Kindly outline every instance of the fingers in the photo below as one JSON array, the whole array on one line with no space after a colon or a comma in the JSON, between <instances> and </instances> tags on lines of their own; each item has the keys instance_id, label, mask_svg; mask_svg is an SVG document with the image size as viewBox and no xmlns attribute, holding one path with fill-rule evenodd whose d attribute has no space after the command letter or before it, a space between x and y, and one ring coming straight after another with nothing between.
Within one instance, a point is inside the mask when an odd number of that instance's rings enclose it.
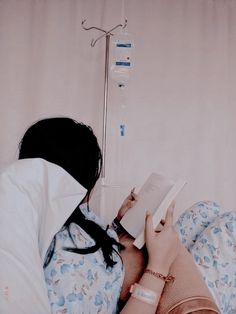
<instances>
[{"instance_id":1,"label":"fingers","mask_svg":"<svg viewBox=\"0 0 236 314\"><path fill-rule=\"evenodd\" d=\"M145 238L148 242L149 237L153 234L154 230L153 224L152 215L149 211L146 211L145 226L145 232L144 230L145 236Z\"/></svg>"},{"instance_id":2,"label":"fingers","mask_svg":"<svg viewBox=\"0 0 236 314\"><path fill-rule=\"evenodd\" d=\"M126 199L126 204L125 204L129 210L131 208L134 206L138 199L138 196L135 192L134 194L135 188L135 186L131 191L131 192Z\"/></svg>"},{"instance_id":3,"label":"fingers","mask_svg":"<svg viewBox=\"0 0 236 314\"><path fill-rule=\"evenodd\" d=\"M155 228L155 232L158 233L162 231L164 227L165 223L162 219L161 221L157 227Z\"/></svg>"},{"instance_id":4,"label":"fingers","mask_svg":"<svg viewBox=\"0 0 236 314\"><path fill-rule=\"evenodd\" d=\"M173 216L175 204L173 201L167 210L165 220L162 219L156 229L154 231L153 223L152 214L148 211L146 212L145 231L145 235L146 239L155 231L156 232L160 232L162 231L164 227L168 227L173 226Z\"/></svg>"},{"instance_id":5,"label":"fingers","mask_svg":"<svg viewBox=\"0 0 236 314\"><path fill-rule=\"evenodd\" d=\"M172 202L172 203L168 209L166 214L165 221L165 226L172 226L173 224L173 216L175 204L175 202Z\"/></svg>"},{"instance_id":6,"label":"fingers","mask_svg":"<svg viewBox=\"0 0 236 314\"><path fill-rule=\"evenodd\" d=\"M135 186L134 189L133 187L129 196L129 199L132 201L136 201L137 199L137 194L133 192L135 191Z\"/></svg>"}]
</instances>

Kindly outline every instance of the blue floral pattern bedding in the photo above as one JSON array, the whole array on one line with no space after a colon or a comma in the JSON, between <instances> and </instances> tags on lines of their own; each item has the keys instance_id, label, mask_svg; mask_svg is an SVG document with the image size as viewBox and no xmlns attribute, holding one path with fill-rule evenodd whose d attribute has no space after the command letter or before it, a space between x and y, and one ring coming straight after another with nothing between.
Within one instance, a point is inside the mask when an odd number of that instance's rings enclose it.
<instances>
[{"instance_id":1,"label":"blue floral pattern bedding","mask_svg":"<svg viewBox=\"0 0 236 314\"><path fill-rule=\"evenodd\" d=\"M178 220L176 224L176 229L183 243L191 253L206 283L222 313L227 314L236 314L236 211L224 212L219 205L214 202L206 201L208 202L199 202L183 213Z\"/></svg>"},{"instance_id":2,"label":"blue floral pattern bedding","mask_svg":"<svg viewBox=\"0 0 236 314\"><path fill-rule=\"evenodd\" d=\"M51 307L51 312L59 314L77 314L84 313L88 314L105 313L116 313L117 309L117 304L119 297L124 275L123 266L120 258L116 253L112 254L117 262L113 268L106 267L101 249L94 253L82 255L63 250L64 247L75 247L71 238L67 230L62 228L56 235L56 244L54 253L52 259L49 264L45 269L45 277L48 291L48 295ZM82 248L95 245L94 240L82 229L77 225L73 223L70 227L70 231L74 241L79 248ZM87 205L81 205L80 208L87 218L94 221L105 229L105 227L97 216L87 208ZM114 231L109 229L108 233L117 239L117 235Z\"/></svg>"}]
</instances>

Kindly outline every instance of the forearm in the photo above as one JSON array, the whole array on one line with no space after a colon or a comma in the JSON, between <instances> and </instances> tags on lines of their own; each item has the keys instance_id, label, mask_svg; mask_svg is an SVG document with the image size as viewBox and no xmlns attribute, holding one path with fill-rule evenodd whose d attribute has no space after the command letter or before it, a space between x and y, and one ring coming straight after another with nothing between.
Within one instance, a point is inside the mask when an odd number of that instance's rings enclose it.
<instances>
[{"instance_id":1,"label":"forearm","mask_svg":"<svg viewBox=\"0 0 236 314\"><path fill-rule=\"evenodd\" d=\"M175 278L169 275L169 269L178 254L179 245L180 243L177 235L173 227L173 211L174 207L170 206L167 211L165 222L162 229L159 233L154 229L153 224L152 215L147 212L145 224L145 233L146 247L148 254L148 261L146 270L144 270L143 274L139 280L135 281L138 284L131 285L131 296L120 313L125 314L134 314L132 313L141 314L155 314L157 309L164 285ZM132 267L131 262L129 267Z\"/></svg>"},{"instance_id":2,"label":"forearm","mask_svg":"<svg viewBox=\"0 0 236 314\"><path fill-rule=\"evenodd\" d=\"M153 300L154 304L150 304L145 301L146 300L141 300L137 299L134 295L130 297L123 309L120 313L124 314L128 314L132 313L141 314L145 313L146 314L152 314L156 313L157 305L159 301L162 291L164 287L165 283L162 279L157 278L147 273L144 273L138 283L144 290L147 289L151 291L151 297ZM154 271L153 266L148 265L147 268L151 268L151 266Z\"/></svg>"}]
</instances>

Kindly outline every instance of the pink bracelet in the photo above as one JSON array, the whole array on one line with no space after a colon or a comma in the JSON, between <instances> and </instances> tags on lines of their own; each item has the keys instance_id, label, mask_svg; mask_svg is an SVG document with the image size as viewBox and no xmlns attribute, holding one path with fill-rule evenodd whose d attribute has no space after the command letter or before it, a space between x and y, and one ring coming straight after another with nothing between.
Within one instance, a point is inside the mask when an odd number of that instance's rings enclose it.
<instances>
[{"instance_id":1,"label":"pink bracelet","mask_svg":"<svg viewBox=\"0 0 236 314\"><path fill-rule=\"evenodd\" d=\"M156 277L157 278L162 279L165 283L174 282L175 278L175 277L169 274L166 276L163 275L163 274L153 271L150 269L146 269L145 268L144 273L147 273Z\"/></svg>"}]
</instances>

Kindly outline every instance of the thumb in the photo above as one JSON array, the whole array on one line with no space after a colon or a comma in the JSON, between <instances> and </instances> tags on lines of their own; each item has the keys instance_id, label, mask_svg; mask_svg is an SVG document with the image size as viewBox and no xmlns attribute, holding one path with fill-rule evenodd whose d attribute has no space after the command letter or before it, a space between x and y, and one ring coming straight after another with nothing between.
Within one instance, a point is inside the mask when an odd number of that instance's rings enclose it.
<instances>
[{"instance_id":1,"label":"thumb","mask_svg":"<svg viewBox=\"0 0 236 314\"><path fill-rule=\"evenodd\" d=\"M173 224L173 220L174 206L176 205L172 203L168 209L167 211L165 220L166 220L165 226L172 226Z\"/></svg>"},{"instance_id":2,"label":"thumb","mask_svg":"<svg viewBox=\"0 0 236 314\"><path fill-rule=\"evenodd\" d=\"M152 216L152 214L148 211L146 212L145 225L145 239L148 241L149 238L154 231Z\"/></svg>"}]
</instances>

